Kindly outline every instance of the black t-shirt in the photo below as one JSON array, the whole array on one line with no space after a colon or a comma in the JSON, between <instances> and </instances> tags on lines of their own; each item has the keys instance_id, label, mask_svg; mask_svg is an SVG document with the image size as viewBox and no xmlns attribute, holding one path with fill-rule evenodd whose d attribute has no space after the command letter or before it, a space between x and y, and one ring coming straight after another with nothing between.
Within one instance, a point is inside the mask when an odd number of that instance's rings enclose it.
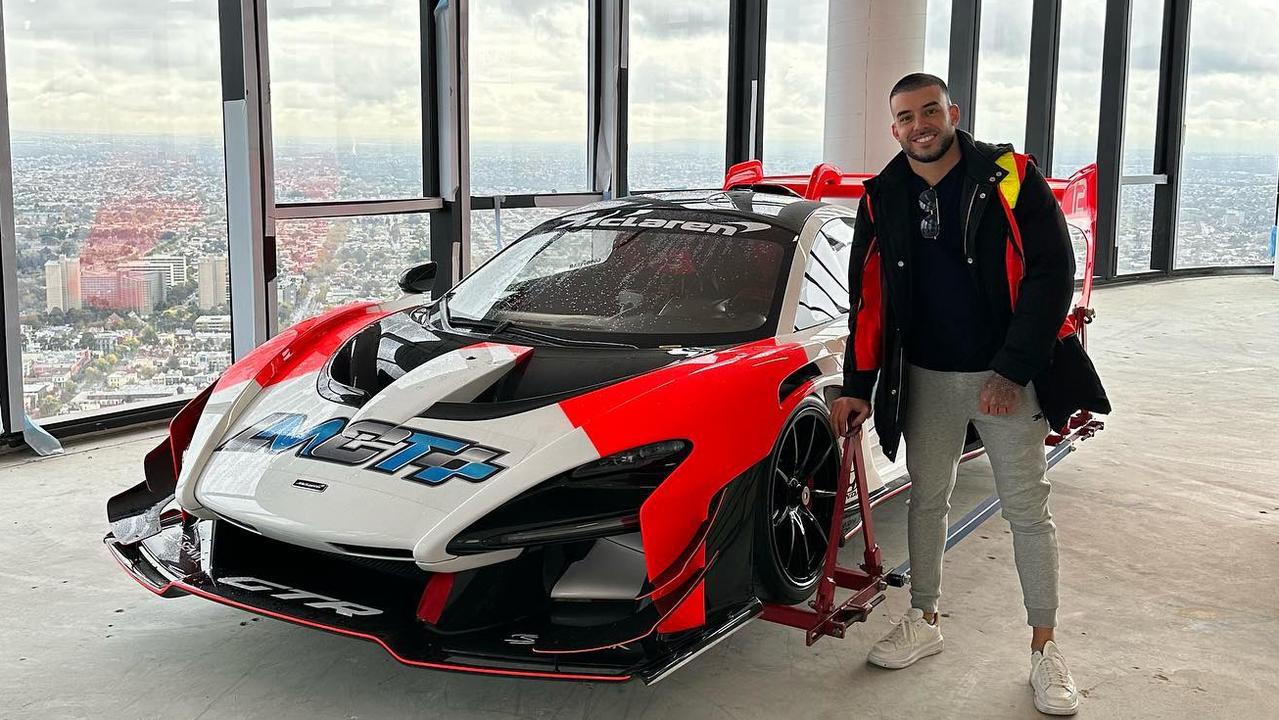
<instances>
[{"instance_id":1,"label":"black t-shirt","mask_svg":"<svg viewBox=\"0 0 1279 720\"><path fill-rule=\"evenodd\" d=\"M962 202L964 179L962 159L935 187L939 212L939 234L935 239L925 238L921 230L921 222L927 214L920 204L920 196L929 186L924 179L911 173L912 232L911 253L914 264L911 280L912 323L906 349L908 362L924 368L939 371L972 372L987 370L1001 343L994 333L988 304L967 264L964 252Z\"/></svg>"}]
</instances>

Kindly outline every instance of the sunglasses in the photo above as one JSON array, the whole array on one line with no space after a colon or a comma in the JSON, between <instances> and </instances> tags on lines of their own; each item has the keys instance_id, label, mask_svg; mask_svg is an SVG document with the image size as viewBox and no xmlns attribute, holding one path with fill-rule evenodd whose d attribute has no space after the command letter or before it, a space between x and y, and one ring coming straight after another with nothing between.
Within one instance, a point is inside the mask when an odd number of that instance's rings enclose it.
<instances>
[{"instance_id":1,"label":"sunglasses","mask_svg":"<svg viewBox=\"0 0 1279 720\"><path fill-rule=\"evenodd\" d=\"M920 208L924 213L920 226L921 235L927 239L935 239L939 236L940 222L937 194L935 188L928 188L920 194L919 199Z\"/></svg>"}]
</instances>

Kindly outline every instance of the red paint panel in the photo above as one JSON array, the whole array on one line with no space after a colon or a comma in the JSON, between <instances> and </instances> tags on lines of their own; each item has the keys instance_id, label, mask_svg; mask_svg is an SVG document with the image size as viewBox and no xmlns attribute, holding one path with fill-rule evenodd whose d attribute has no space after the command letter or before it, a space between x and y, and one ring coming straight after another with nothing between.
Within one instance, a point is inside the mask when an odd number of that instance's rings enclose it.
<instances>
[{"instance_id":1,"label":"red paint panel","mask_svg":"<svg viewBox=\"0 0 1279 720\"><path fill-rule=\"evenodd\" d=\"M640 509L640 525L649 579L661 577L684 554L708 515L714 493L768 455L786 418L805 393L794 393L783 403L778 400L778 388L785 377L809 361L802 346L794 344L780 345L772 338L677 363L560 403L569 422L585 431L601 457L652 442L684 438L694 445L691 454L653 493ZM671 632L703 625L705 618L703 588L699 587L664 620L658 630ZM705 567L704 547L688 564L687 574Z\"/></svg>"},{"instance_id":2,"label":"red paint panel","mask_svg":"<svg viewBox=\"0 0 1279 720\"><path fill-rule=\"evenodd\" d=\"M865 262L861 287L861 300L857 310L854 354L855 370L875 370L880 368L882 363L883 335L883 322L881 257L876 240L872 240Z\"/></svg>"},{"instance_id":3,"label":"red paint panel","mask_svg":"<svg viewBox=\"0 0 1279 720\"><path fill-rule=\"evenodd\" d=\"M820 200L826 194L829 189L839 186L843 177L842 171L835 165L828 163L821 163L814 167L802 196L807 200Z\"/></svg>"},{"instance_id":4,"label":"red paint panel","mask_svg":"<svg viewBox=\"0 0 1279 720\"><path fill-rule=\"evenodd\" d=\"M762 161L754 159L735 164L729 168L726 174L722 189L726 191L737 185L750 185L760 182L763 177L763 168Z\"/></svg>"},{"instance_id":5,"label":"red paint panel","mask_svg":"<svg viewBox=\"0 0 1279 720\"><path fill-rule=\"evenodd\" d=\"M169 425L169 441L171 446L174 472L174 478L180 475L182 460L186 450L189 446L200 417L213 391L212 385L203 390L194 398L183 406L173 418Z\"/></svg>"},{"instance_id":6,"label":"red paint panel","mask_svg":"<svg viewBox=\"0 0 1279 720\"><path fill-rule=\"evenodd\" d=\"M454 583L454 573L435 573L431 577L421 597L417 610L417 618L431 624L438 623Z\"/></svg>"},{"instance_id":7,"label":"red paint panel","mask_svg":"<svg viewBox=\"0 0 1279 720\"><path fill-rule=\"evenodd\" d=\"M228 369L219 380L214 388L225 388L252 379L263 388L290 378L319 370L338 347L363 327L391 313L380 309L377 303L365 301L350 304L298 323L256 348Z\"/></svg>"},{"instance_id":8,"label":"red paint panel","mask_svg":"<svg viewBox=\"0 0 1279 720\"><path fill-rule=\"evenodd\" d=\"M1020 283L1024 275L1023 246L1019 226L1004 194L1000 192L999 198L1007 219L1010 230L1010 236L1005 248L1005 263L1010 301L1015 312L1019 291Z\"/></svg>"}]
</instances>

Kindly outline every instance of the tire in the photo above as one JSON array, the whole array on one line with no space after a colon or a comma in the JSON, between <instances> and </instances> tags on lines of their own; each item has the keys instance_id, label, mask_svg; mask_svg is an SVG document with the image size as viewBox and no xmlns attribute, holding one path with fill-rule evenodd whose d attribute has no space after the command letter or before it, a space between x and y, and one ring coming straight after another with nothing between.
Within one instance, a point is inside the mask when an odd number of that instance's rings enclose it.
<instances>
[{"instance_id":1,"label":"tire","mask_svg":"<svg viewBox=\"0 0 1279 720\"><path fill-rule=\"evenodd\" d=\"M759 499L754 525L754 571L756 594L763 601L790 605L802 602L812 595L821 576L835 500L835 491L839 465L839 457L834 434L825 405L814 398L806 398L799 405L784 426L759 480Z\"/></svg>"}]
</instances>

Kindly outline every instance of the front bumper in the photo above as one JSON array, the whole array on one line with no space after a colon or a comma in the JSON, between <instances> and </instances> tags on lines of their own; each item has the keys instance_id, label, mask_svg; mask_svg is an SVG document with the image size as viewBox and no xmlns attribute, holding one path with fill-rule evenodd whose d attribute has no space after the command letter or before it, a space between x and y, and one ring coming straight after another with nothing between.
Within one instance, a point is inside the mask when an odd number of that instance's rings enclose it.
<instances>
[{"instance_id":1,"label":"front bumper","mask_svg":"<svg viewBox=\"0 0 1279 720\"><path fill-rule=\"evenodd\" d=\"M108 550L129 575L150 591L165 598L192 595L257 614L377 643L399 662L416 667L501 676L619 683L635 676L651 684L756 617L761 609L757 601L716 613L705 627L668 637L652 632L661 616L652 603L639 603L629 615L596 626L564 621L542 604L515 598L516 607L529 606L527 613L495 612L490 624L474 621L495 599L512 593L509 587L490 583L490 576L459 574L444 617L480 606L465 629L453 630L418 619L425 587L431 576L408 563L359 562L262 538L220 521L200 521L173 513L163 518L160 534L128 545L109 535L105 539ZM635 638L625 643L587 649L599 638Z\"/></svg>"}]
</instances>

